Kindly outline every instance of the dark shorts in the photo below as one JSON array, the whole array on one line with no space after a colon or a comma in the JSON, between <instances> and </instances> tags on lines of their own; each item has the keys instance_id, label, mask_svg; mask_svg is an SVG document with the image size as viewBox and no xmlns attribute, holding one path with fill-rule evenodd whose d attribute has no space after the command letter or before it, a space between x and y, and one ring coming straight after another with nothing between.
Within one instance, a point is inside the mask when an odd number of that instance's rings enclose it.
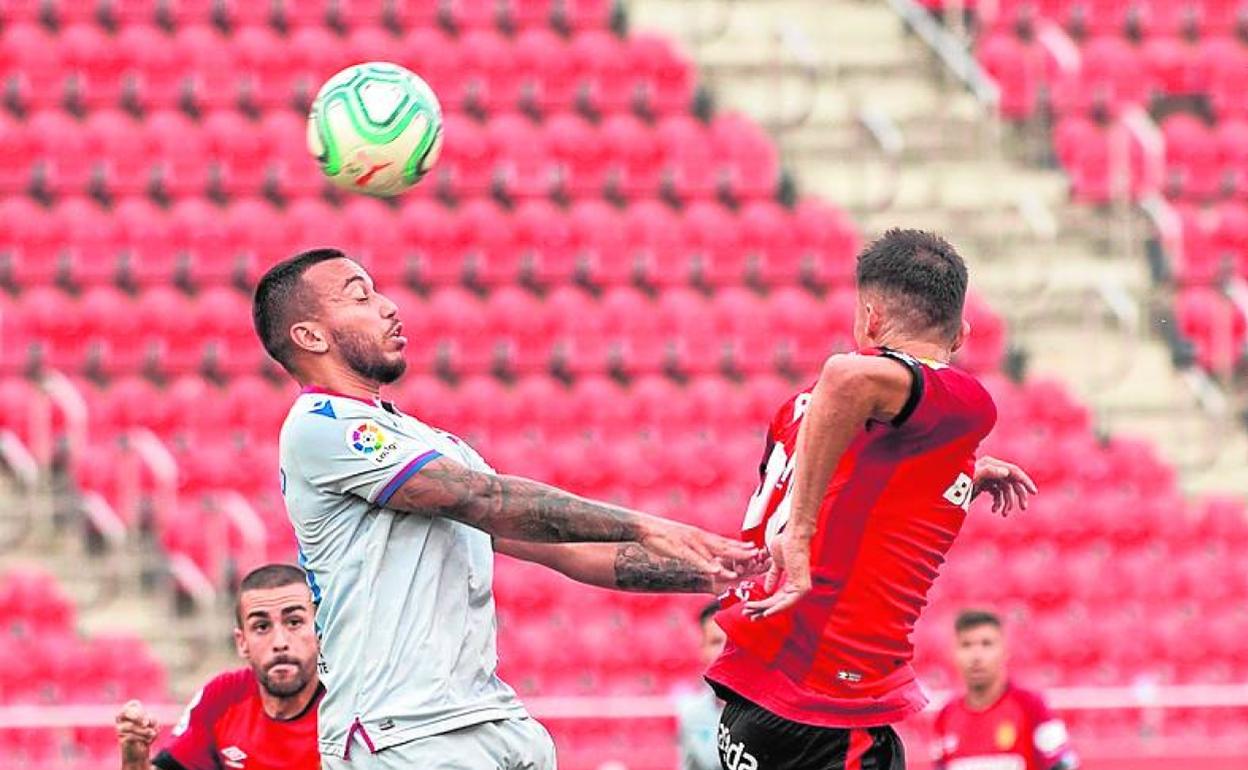
<instances>
[{"instance_id":1,"label":"dark shorts","mask_svg":"<svg viewBox=\"0 0 1248 770\"><path fill-rule=\"evenodd\" d=\"M718 730L718 743L721 765L726 770L904 770L905 762L903 746L896 732L889 726L853 729L826 728L797 723L778 716L734 694L728 694Z\"/></svg>"}]
</instances>

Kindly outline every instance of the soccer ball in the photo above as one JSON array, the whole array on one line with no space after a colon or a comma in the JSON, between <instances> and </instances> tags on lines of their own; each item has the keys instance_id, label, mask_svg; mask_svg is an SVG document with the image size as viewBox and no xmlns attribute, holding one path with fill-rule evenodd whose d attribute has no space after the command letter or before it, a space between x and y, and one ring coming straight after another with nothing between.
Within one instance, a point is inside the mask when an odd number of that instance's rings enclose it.
<instances>
[{"instance_id":1,"label":"soccer ball","mask_svg":"<svg viewBox=\"0 0 1248 770\"><path fill-rule=\"evenodd\" d=\"M385 62L369 62L348 67L331 77L319 90L311 108L307 128L308 148L334 186L383 198L396 195L419 181L437 160L442 145L442 119L440 106L434 93L420 77L402 66Z\"/></svg>"}]
</instances>

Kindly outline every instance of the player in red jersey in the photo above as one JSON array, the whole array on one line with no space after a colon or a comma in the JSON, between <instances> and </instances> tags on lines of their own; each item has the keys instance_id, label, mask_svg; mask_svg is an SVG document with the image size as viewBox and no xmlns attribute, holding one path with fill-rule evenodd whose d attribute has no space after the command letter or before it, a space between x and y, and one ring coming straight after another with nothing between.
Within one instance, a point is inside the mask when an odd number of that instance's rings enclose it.
<instances>
[{"instance_id":1,"label":"player in red jersey","mask_svg":"<svg viewBox=\"0 0 1248 770\"><path fill-rule=\"evenodd\" d=\"M912 230L891 230L864 250L857 261L856 353L829 357L814 387L799 394L781 408L770 427L760 487L748 506L744 537L769 546L777 563L765 586L717 616L729 639L725 652L706 673L726 704L719 731L721 761L728 770L811 768L904 768L902 744L888 725L920 710L926 702L909 664L913 652L909 636L930 587L977 491L989 489L1003 510L1035 489L1019 468L997 461L975 462L976 448L993 427L997 414L990 396L974 377L948 364L970 329L961 316L967 287L967 269L953 247L936 235Z\"/></svg>"},{"instance_id":2,"label":"player in red jersey","mask_svg":"<svg viewBox=\"0 0 1248 770\"><path fill-rule=\"evenodd\" d=\"M1052 714L1039 694L1017 687L1008 679L1004 636L1000 619L992 613L972 610L961 613L955 621L956 646L955 659L966 686L965 694L950 701L940 712L936 720L935 762L938 770L1077 770L1080 761L1069 745L1065 724Z\"/></svg>"},{"instance_id":3,"label":"player in red jersey","mask_svg":"<svg viewBox=\"0 0 1248 770\"><path fill-rule=\"evenodd\" d=\"M317 705L324 692L316 670L318 644L313 622L314 607L303 569L291 565L271 564L252 571L242 580L236 613L238 625L234 632L237 650L250 666L218 675L193 697L180 722L172 730L172 741L153 759L149 759L152 744L159 729L137 701L128 702L116 719L123 770L219 770L224 767L251 770L319 770L321 765L317 742Z\"/></svg>"}]
</instances>

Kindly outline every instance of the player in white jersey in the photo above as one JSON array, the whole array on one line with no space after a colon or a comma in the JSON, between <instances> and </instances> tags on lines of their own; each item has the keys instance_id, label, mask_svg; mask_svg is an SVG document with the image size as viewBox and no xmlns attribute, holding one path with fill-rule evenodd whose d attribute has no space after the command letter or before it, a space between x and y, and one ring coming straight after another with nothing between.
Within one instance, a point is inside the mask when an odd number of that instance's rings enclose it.
<instances>
[{"instance_id":1,"label":"player in white jersey","mask_svg":"<svg viewBox=\"0 0 1248 770\"><path fill-rule=\"evenodd\" d=\"M553 745L543 727L529 718L512 689L497 676L492 571L494 551L545 564L584 582L629 590L705 592L759 563L754 548L695 528L579 497L534 481L498 474L461 439L425 424L380 399L380 388L403 375L406 340L396 306L376 289L364 269L334 249L307 251L270 269L257 286L253 310L256 330L267 351L304 387L281 430L281 485L315 598L322 647L321 676L328 690L320 709L320 742L325 769L488 768L545 770L555 766Z\"/></svg>"}]
</instances>

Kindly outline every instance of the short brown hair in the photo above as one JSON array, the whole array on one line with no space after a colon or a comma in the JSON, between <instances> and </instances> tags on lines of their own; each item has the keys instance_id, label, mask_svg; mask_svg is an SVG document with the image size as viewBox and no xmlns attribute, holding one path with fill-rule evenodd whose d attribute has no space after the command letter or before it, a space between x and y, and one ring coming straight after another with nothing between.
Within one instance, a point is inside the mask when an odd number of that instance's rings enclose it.
<instances>
[{"instance_id":1,"label":"short brown hair","mask_svg":"<svg viewBox=\"0 0 1248 770\"><path fill-rule=\"evenodd\" d=\"M953 339L961 329L962 314L968 285L968 273L963 259L949 242L934 233L911 229L890 229L863 250L857 259L856 282L859 289L878 289L904 301L904 317L912 331L935 330Z\"/></svg>"},{"instance_id":2,"label":"short brown hair","mask_svg":"<svg viewBox=\"0 0 1248 770\"><path fill-rule=\"evenodd\" d=\"M240 584L236 606L236 621L240 629L243 625L241 597L246 591L274 588L298 584L307 585L307 574L300 566L284 563L270 563L254 569L245 575Z\"/></svg>"},{"instance_id":3,"label":"short brown hair","mask_svg":"<svg viewBox=\"0 0 1248 770\"><path fill-rule=\"evenodd\" d=\"M988 625L1001 629L1002 623L998 615L990 611L974 609L968 609L959 613L954 622L955 633L959 634L965 631Z\"/></svg>"}]
</instances>

